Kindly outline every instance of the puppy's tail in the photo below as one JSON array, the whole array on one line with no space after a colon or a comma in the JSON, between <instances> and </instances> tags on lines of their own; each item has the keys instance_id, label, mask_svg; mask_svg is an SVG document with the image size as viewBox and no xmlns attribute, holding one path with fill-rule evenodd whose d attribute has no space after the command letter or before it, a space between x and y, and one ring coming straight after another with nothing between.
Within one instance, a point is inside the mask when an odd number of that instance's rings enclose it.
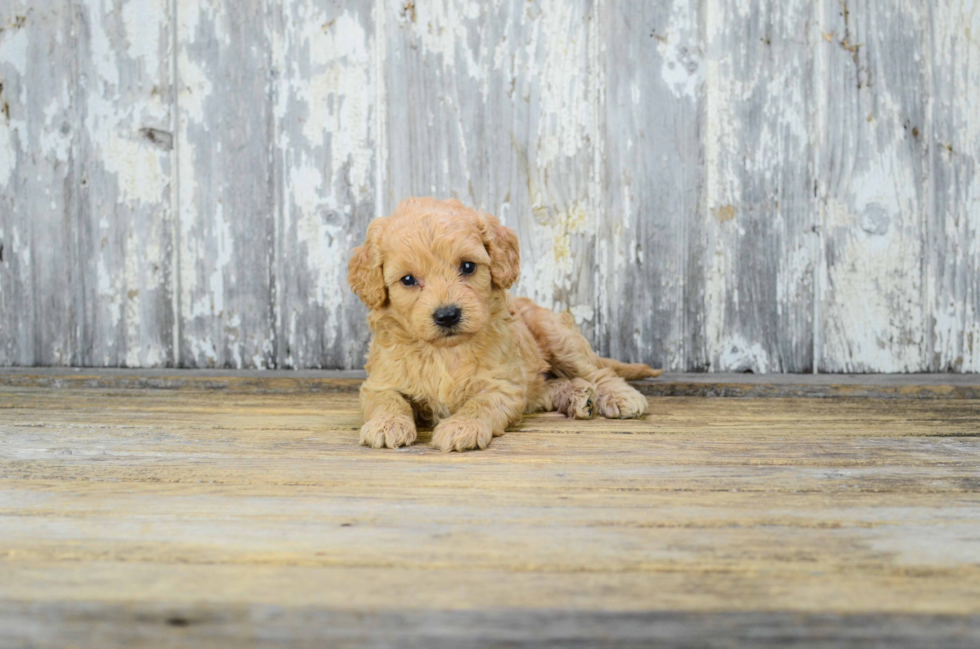
<instances>
[{"instance_id":1,"label":"puppy's tail","mask_svg":"<svg viewBox=\"0 0 980 649\"><path fill-rule=\"evenodd\" d=\"M659 376L663 373L663 369L654 369L647 365L640 363L630 364L607 358L599 358L600 366L610 368L619 376L628 380L638 380L646 378L654 378Z\"/></svg>"}]
</instances>

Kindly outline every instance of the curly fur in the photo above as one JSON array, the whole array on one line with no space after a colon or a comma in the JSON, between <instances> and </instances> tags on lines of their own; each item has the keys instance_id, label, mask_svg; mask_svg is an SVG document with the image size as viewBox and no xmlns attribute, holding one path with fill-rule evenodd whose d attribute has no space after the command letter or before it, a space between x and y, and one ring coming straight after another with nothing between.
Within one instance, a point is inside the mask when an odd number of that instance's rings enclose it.
<instances>
[{"instance_id":1,"label":"curly fur","mask_svg":"<svg viewBox=\"0 0 980 649\"><path fill-rule=\"evenodd\" d=\"M520 422L524 413L557 410L569 417L587 419L599 415L617 418L639 417L647 412L647 400L624 381L661 374L643 364L627 364L597 356L567 314L556 314L524 298L511 298L506 291L519 275L519 248L516 234L490 215L464 207L459 201L413 198L402 201L391 215L371 222L364 244L354 250L348 265L348 285L369 308L368 322L373 334L366 366L368 377L360 390L365 422L360 433L360 443L377 448L405 446L415 443L418 425L434 426L432 444L443 451L486 448L494 437ZM433 318L434 310L450 305L460 307L462 319L451 331L438 327ZM466 276L459 271L463 261L476 263L476 272ZM418 284L405 287L400 280L410 274Z\"/></svg>"}]
</instances>

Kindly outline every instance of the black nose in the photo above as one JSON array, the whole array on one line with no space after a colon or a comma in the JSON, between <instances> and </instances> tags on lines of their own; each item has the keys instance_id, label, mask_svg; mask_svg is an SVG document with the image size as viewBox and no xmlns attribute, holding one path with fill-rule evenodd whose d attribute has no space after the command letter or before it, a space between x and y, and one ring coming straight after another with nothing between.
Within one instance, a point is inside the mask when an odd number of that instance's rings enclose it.
<instances>
[{"instance_id":1,"label":"black nose","mask_svg":"<svg viewBox=\"0 0 980 649\"><path fill-rule=\"evenodd\" d=\"M433 312L433 319L438 326L444 328L450 328L456 325L460 321L462 313L460 307L453 305L440 307Z\"/></svg>"}]
</instances>

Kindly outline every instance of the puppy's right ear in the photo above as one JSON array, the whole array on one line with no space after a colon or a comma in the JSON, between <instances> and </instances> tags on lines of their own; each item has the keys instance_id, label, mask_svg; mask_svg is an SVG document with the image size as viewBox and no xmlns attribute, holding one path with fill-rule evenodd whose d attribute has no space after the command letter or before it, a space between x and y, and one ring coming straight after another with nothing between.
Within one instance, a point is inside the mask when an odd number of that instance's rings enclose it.
<instances>
[{"instance_id":1,"label":"puppy's right ear","mask_svg":"<svg viewBox=\"0 0 980 649\"><path fill-rule=\"evenodd\" d=\"M368 228L365 243L359 247L355 248L348 263L348 284L351 289L368 308L373 310L383 306L387 299L387 289L384 282L381 253L377 245L384 218L377 218L371 222Z\"/></svg>"}]
</instances>

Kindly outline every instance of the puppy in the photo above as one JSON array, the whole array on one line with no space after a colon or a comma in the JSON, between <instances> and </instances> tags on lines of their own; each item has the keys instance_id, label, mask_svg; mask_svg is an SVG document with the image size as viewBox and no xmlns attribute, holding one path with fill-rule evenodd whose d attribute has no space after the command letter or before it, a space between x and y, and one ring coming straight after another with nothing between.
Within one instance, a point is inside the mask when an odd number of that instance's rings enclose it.
<instances>
[{"instance_id":1,"label":"puppy","mask_svg":"<svg viewBox=\"0 0 980 649\"><path fill-rule=\"evenodd\" d=\"M348 285L369 309L368 323L373 334L366 364L368 376L360 391L365 423L360 432L360 444L379 448L411 445L417 438L417 425L434 426L432 444L445 452L487 447L493 438L521 421L524 413L559 411L571 418L590 419L598 413L607 418L635 418L647 413L648 400L623 380L658 376L661 372L641 364L627 364L597 356L567 313L558 315L524 298L511 298L506 291L519 277L519 252L517 234L494 217L464 207L459 201L413 198L402 201L390 216L375 219L368 227L365 243L354 250L348 265Z\"/></svg>"}]
</instances>

